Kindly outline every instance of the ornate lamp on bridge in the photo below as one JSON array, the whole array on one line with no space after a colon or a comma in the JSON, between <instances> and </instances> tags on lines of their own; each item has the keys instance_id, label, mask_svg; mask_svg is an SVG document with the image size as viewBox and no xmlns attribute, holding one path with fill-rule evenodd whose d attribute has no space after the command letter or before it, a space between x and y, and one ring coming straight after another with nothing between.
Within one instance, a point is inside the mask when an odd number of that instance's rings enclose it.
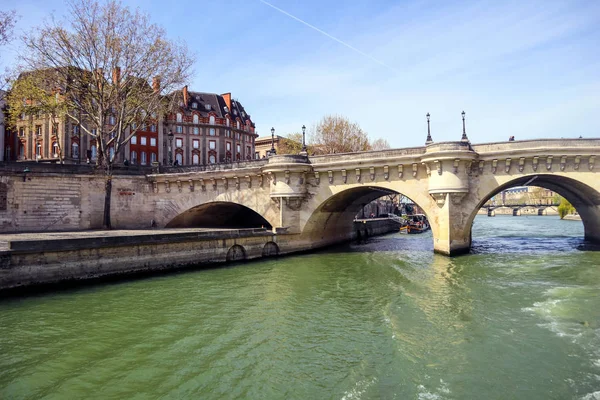
<instances>
[{"instance_id":1,"label":"ornate lamp on bridge","mask_svg":"<svg viewBox=\"0 0 600 400\"><path fill-rule=\"evenodd\" d=\"M302 127L302 149L300 153L300 155L308 155L305 140L305 132L306 128L304 124Z\"/></svg>"},{"instance_id":2,"label":"ornate lamp on bridge","mask_svg":"<svg viewBox=\"0 0 600 400\"><path fill-rule=\"evenodd\" d=\"M273 127L271 128L272 140L272 146L270 151L270 155L276 155L276 151L274 147L274 136L275 128Z\"/></svg>"},{"instance_id":3,"label":"ornate lamp on bridge","mask_svg":"<svg viewBox=\"0 0 600 400\"><path fill-rule=\"evenodd\" d=\"M173 165L173 160L172 147L173 137L174 135L171 129L168 134L169 143L168 150L168 163L169 165Z\"/></svg>"},{"instance_id":4,"label":"ornate lamp on bridge","mask_svg":"<svg viewBox=\"0 0 600 400\"><path fill-rule=\"evenodd\" d=\"M429 145L429 144L433 143L433 141L430 132L430 114L428 113L426 114L427 122L427 133L428 131L427 139L425 145Z\"/></svg>"},{"instance_id":5,"label":"ornate lamp on bridge","mask_svg":"<svg viewBox=\"0 0 600 400\"><path fill-rule=\"evenodd\" d=\"M466 134L465 123L465 115L464 109L461 114L462 116L463 131L461 141L468 142L469 140Z\"/></svg>"}]
</instances>

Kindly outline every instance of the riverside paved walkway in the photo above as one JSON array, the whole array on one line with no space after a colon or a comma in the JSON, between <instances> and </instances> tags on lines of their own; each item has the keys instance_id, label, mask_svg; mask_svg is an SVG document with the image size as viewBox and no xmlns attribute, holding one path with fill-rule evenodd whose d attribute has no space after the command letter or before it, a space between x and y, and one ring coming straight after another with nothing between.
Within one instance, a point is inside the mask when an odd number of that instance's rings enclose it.
<instances>
[{"instance_id":1,"label":"riverside paved walkway","mask_svg":"<svg viewBox=\"0 0 600 400\"><path fill-rule=\"evenodd\" d=\"M21 250L26 250L29 243L32 248L41 242L45 242L49 244L53 242L62 242L71 240L76 242L87 239L92 240L96 239L98 240L107 239L111 241L117 240L120 238L129 240L133 238L146 239L162 239L191 238L199 236L209 238L230 237L233 233L246 234L271 234L271 231L259 228L238 229L191 228L183 229L158 229L136 230L99 230L55 232L20 233L0 234L0 251L8 251L17 247Z\"/></svg>"}]
</instances>

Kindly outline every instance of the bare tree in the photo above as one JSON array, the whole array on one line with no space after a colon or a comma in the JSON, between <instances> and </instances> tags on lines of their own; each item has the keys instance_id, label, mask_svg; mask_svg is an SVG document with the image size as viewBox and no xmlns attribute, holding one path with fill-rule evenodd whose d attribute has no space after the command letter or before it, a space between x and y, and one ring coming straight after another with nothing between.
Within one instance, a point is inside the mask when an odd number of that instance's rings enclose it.
<instances>
[{"instance_id":1,"label":"bare tree","mask_svg":"<svg viewBox=\"0 0 600 400\"><path fill-rule=\"evenodd\" d=\"M372 142L371 146L372 150L383 150L391 148L387 140L380 138Z\"/></svg>"},{"instance_id":2,"label":"bare tree","mask_svg":"<svg viewBox=\"0 0 600 400\"><path fill-rule=\"evenodd\" d=\"M314 152L320 154L342 153L362 151L370 150L371 148L367 134L363 131L357 123L353 123L344 117L336 115L327 115L319 122L314 130L312 137Z\"/></svg>"},{"instance_id":3,"label":"bare tree","mask_svg":"<svg viewBox=\"0 0 600 400\"><path fill-rule=\"evenodd\" d=\"M8 11L0 11L0 46L6 45L12 41L13 37L13 31L16 24L18 18L15 10ZM3 89L9 80L9 71L6 67L5 73L0 73L0 89ZM2 52L0 50L0 62Z\"/></svg>"},{"instance_id":4,"label":"bare tree","mask_svg":"<svg viewBox=\"0 0 600 400\"><path fill-rule=\"evenodd\" d=\"M82 132L90 136L96 143L98 150L98 167L106 174L105 199L103 224L106 229L111 229L110 215L113 163L126 144L135 133L130 127L134 124L142 125L157 123L159 117L169 106L164 95L183 86L189 78L194 60L184 44L167 40L164 29L150 22L149 16L138 10L132 10L115 0L73 0L68 3L68 13L63 18L53 17L35 30L23 37L24 51L20 57L23 70L53 70L57 75L61 98L66 102L65 115L71 122L80 125Z\"/></svg>"},{"instance_id":5,"label":"bare tree","mask_svg":"<svg viewBox=\"0 0 600 400\"><path fill-rule=\"evenodd\" d=\"M282 138L279 139L277 152L280 154L298 154L302 149L302 133L291 133Z\"/></svg>"},{"instance_id":6,"label":"bare tree","mask_svg":"<svg viewBox=\"0 0 600 400\"><path fill-rule=\"evenodd\" d=\"M12 38L13 30L16 23L17 17L15 9L8 11L0 11L0 45L4 45L9 43Z\"/></svg>"}]
</instances>

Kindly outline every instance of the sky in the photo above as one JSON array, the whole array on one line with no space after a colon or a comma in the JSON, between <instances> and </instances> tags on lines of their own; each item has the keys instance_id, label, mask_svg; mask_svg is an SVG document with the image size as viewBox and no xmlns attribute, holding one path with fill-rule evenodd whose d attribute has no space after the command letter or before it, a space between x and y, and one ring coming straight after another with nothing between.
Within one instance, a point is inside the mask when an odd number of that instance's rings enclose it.
<instances>
[{"instance_id":1,"label":"sky","mask_svg":"<svg viewBox=\"0 0 600 400\"><path fill-rule=\"evenodd\" d=\"M462 133L461 111L465 110L467 134L472 143L506 141L512 135L516 140L570 137L600 137L600 1L556 0L532 1L324 0L216 0L167 2L155 0L123 0L123 4L146 11L153 21L165 28L170 39L183 39L197 58L189 90L220 93L231 92L251 115L260 136L268 136L272 126L278 136L300 131L305 124L309 134L321 118L330 114L342 115L359 124L373 140L383 137L394 148L423 146L427 135L426 113L431 113L431 136L435 142L460 140ZM21 16L16 32L21 35L53 12L62 16L67 8L62 0L23 0L11 6ZM18 52L18 39L2 50L2 64L10 64Z\"/></svg>"}]
</instances>

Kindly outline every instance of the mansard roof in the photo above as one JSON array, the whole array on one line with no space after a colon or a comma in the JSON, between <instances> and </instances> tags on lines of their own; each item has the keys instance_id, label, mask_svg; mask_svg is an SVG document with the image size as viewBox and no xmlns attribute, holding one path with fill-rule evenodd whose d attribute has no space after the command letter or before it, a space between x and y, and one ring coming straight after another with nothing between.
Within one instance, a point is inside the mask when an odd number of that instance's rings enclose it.
<instances>
[{"instance_id":1,"label":"mansard roof","mask_svg":"<svg viewBox=\"0 0 600 400\"><path fill-rule=\"evenodd\" d=\"M231 107L229 108L223 95L213 93L188 91L188 97L187 104L180 105L183 101L183 90L179 90L167 95L175 98L176 102L175 107L178 108L188 114L195 112L201 116L206 117L212 114L220 118L226 118L227 116L233 121L239 118L244 125L248 122L251 127L256 127L250 116L245 110L241 103L235 99L231 99ZM193 103L197 103L197 108L192 107ZM210 105L210 110L205 106Z\"/></svg>"}]
</instances>

